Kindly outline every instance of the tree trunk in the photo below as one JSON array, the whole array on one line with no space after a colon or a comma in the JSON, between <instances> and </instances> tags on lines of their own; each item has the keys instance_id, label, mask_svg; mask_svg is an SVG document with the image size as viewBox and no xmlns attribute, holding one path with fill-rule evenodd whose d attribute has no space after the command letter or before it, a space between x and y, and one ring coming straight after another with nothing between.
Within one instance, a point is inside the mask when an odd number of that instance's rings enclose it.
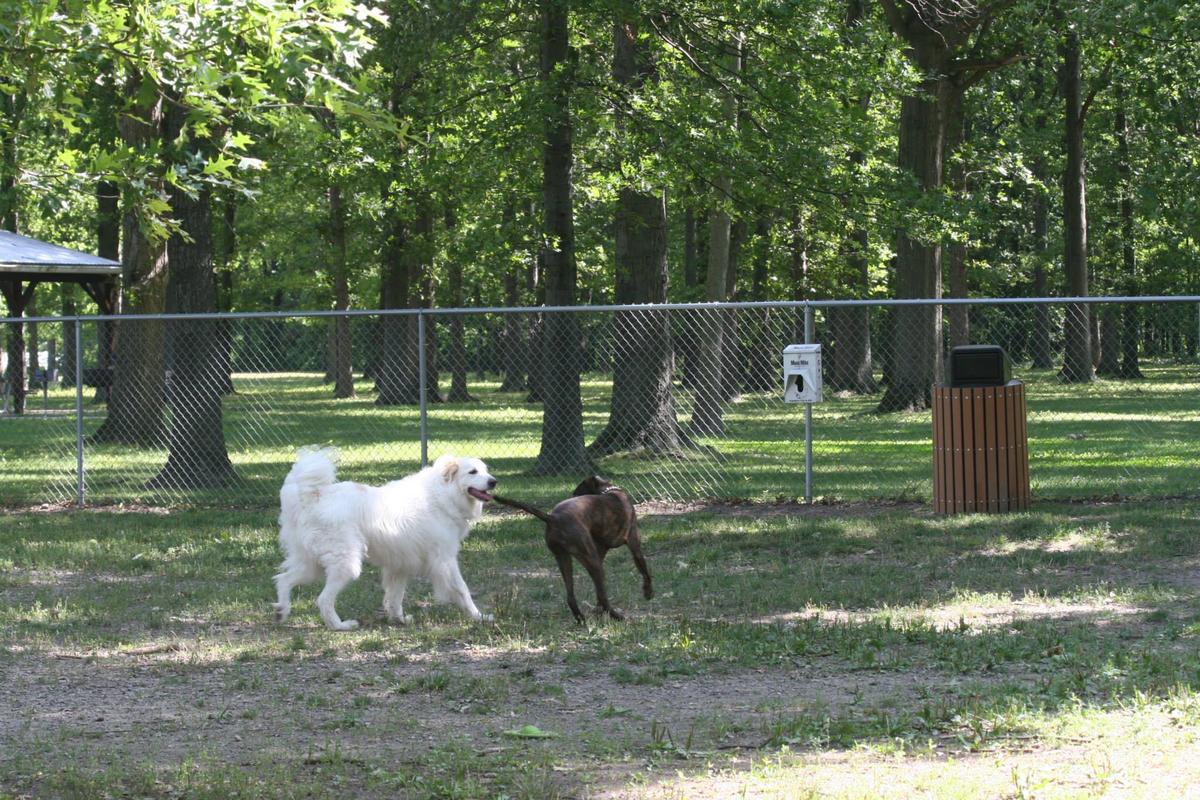
<instances>
[{"instance_id":1,"label":"tree trunk","mask_svg":"<svg viewBox=\"0 0 1200 800\"><path fill-rule=\"evenodd\" d=\"M27 386L30 391L36 391L37 370L40 369L40 332L38 323L30 321L27 325L28 333L27 337L28 355ZM38 316L36 284L32 284L25 310L26 316L33 317Z\"/></svg>"},{"instance_id":2,"label":"tree trunk","mask_svg":"<svg viewBox=\"0 0 1200 800\"><path fill-rule=\"evenodd\" d=\"M676 419L672 394L674 370L670 315L666 311L640 311L618 312L614 320L615 361L610 414L606 427L588 449L593 456L621 451L646 450L656 454L679 454L687 441ZM666 190L651 194L626 185L618 191L615 218L615 299L618 304L666 303L668 278ZM639 90L654 74L654 60L647 48L638 42L637 22L625 18L614 25L613 78L619 89L629 93ZM627 102L617 110L617 137L627 136L626 118L638 112Z\"/></svg>"},{"instance_id":3,"label":"tree trunk","mask_svg":"<svg viewBox=\"0 0 1200 800\"><path fill-rule=\"evenodd\" d=\"M23 323L17 322L8 325L9 334L7 343L8 369L5 378L13 397L13 413L19 415L24 414L26 395L26 372L25 368L26 348ZM22 282L14 280L0 280L0 288L7 306L9 315L15 317L22 316L25 304L24 290Z\"/></svg>"},{"instance_id":4,"label":"tree trunk","mask_svg":"<svg viewBox=\"0 0 1200 800\"><path fill-rule=\"evenodd\" d=\"M501 341L501 365L504 373L503 380L498 390L502 392L523 392L529 387L525 379L527 344L523 334L524 322L520 314L514 313L504 314L503 330ZM519 282L518 267L514 264L504 278L504 294L506 307L513 308L520 306Z\"/></svg>"},{"instance_id":5,"label":"tree trunk","mask_svg":"<svg viewBox=\"0 0 1200 800\"><path fill-rule=\"evenodd\" d=\"M724 377L723 372L724 357L725 315L721 310L702 310L694 313L695 348L693 378L694 397L691 424L692 433L702 436L718 436L723 434ZM731 218L722 204L709 215L709 255L705 288L705 299L711 302L725 301L729 255ZM732 187L732 178L723 174L714 181L718 194L729 195Z\"/></svg>"},{"instance_id":6,"label":"tree trunk","mask_svg":"<svg viewBox=\"0 0 1200 800\"><path fill-rule=\"evenodd\" d=\"M120 262L122 258L120 243L122 228L122 216L120 206L120 189L114 182L100 181L96 189L97 207L96 230L98 256ZM101 320L96 323L98 357L97 366L112 370L115 341L115 322ZM109 283L99 291L111 292L110 302L113 309L118 305L120 289L119 284ZM109 402L110 386L98 386L95 390L94 401L104 403ZM105 309L101 306L100 313L105 313Z\"/></svg>"},{"instance_id":7,"label":"tree trunk","mask_svg":"<svg viewBox=\"0 0 1200 800\"><path fill-rule=\"evenodd\" d=\"M216 310L224 312L232 311L234 285L233 280L237 241L236 217L237 205L237 194L229 191L222 208L222 227L223 235L221 240L219 286L217 293ZM219 324L220 351L222 383L221 391L223 395L234 394L235 390L232 380L232 352L235 322L225 318Z\"/></svg>"},{"instance_id":8,"label":"tree trunk","mask_svg":"<svg viewBox=\"0 0 1200 800\"><path fill-rule=\"evenodd\" d=\"M6 91L0 91L0 114L5 121L2 138L0 138L0 228L12 232L18 232L19 209L18 178L20 169L18 145L21 121L28 101L23 91L19 94L11 94Z\"/></svg>"},{"instance_id":9,"label":"tree trunk","mask_svg":"<svg viewBox=\"0 0 1200 800\"><path fill-rule=\"evenodd\" d=\"M410 240L409 283L411 293L409 305L415 308L429 309L434 305L433 287L434 219L432 200L427 193L420 195L417 204L418 211L413 226L413 236ZM426 398L427 403L439 403L444 401L439 385L440 377L438 337L438 329L430 315L424 315L425 334ZM414 372L419 377L420 319L415 315L410 318L410 348Z\"/></svg>"},{"instance_id":10,"label":"tree trunk","mask_svg":"<svg viewBox=\"0 0 1200 800\"><path fill-rule=\"evenodd\" d=\"M544 355L544 332L545 314L538 312L531 321L528 345L528 392L525 399L526 403L541 403L544 399L542 378L543 374Z\"/></svg>"},{"instance_id":11,"label":"tree trunk","mask_svg":"<svg viewBox=\"0 0 1200 800\"><path fill-rule=\"evenodd\" d=\"M681 316L683 335L674 341L676 358L682 363L681 386L687 389L692 389L696 386L695 372L697 364L697 347L700 317L698 313L693 311L684 311ZM683 274L686 300L694 300L699 286L698 267L700 256L700 244L698 238L697 214L690 202L685 211L684 232Z\"/></svg>"},{"instance_id":12,"label":"tree trunk","mask_svg":"<svg viewBox=\"0 0 1200 800\"><path fill-rule=\"evenodd\" d=\"M117 322L113 333L114 351L113 378L106 419L93 436L93 441L148 446L161 446L166 440L164 392L165 388L164 325L160 320L123 320ZM123 298L122 314L156 314L165 311L167 271L166 243L152 239L144 232L135 198L131 197L124 213L121 251ZM161 100L157 91L146 93L141 92L142 75L133 74L126 87L126 96L137 97L147 94L154 99L129 109L117 122L122 142L136 152L146 152L161 135Z\"/></svg>"},{"instance_id":13,"label":"tree trunk","mask_svg":"<svg viewBox=\"0 0 1200 800\"><path fill-rule=\"evenodd\" d=\"M75 345L75 327L80 323L76 322L68 322L63 324L63 347L61 357L62 367L60 377L61 384L68 388L74 388L76 384L76 361L77 351ZM75 296L76 292L75 285L70 283L60 283L61 316L65 319L77 316L77 309Z\"/></svg>"},{"instance_id":14,"label":"tree trunk","mask_svg":"<svg viewBox=\"0 0 1200 800\"><path fill-rule=\"evenodd\" d=\"M964 299L969 296L966 271L967 249L965 244L956 242L948 247L949 285L949 298ZM954 347L970 344L969 306L964 304L953 304L948 306L946 312L948 318L949 346Z\"/></svg>"},{"instance_id":15,"label":"tree trunk","mask_svg":"<svg viewBox=\"0 0 1200 800\"><path fill-rule=\"evenodd\" d=\"M960 117L963 92L989 70L1008 62L1014 55L983 66L972 63L978 59L959 58L962 49L978 29L972 48L978 51L985 31L991 26L996 8L984 8L977 4L933 1L917 3L879 0L891 29L908 44L907 55L924 77L918 92L901 99L898 166L913 176L922 195L939 194L944 178L944 161L948 126ZM939 377L942 352L942 316L940 304L894 307L892 315L892 345L888 367L888 389L878 406L880 411L929 408L933 384ZM896 298L942 298L942 253L938 243L920 240L919 233L904 229L898 233L893 287Z\"/></svg>"},{"instance_id":16,"label":"tree trunk","mask_svg":"<svg viewBox=\"0 0 1200 800\"><path fill-rule=\"evenodd\" d=\"M779 348L780 343L773 328L776 316L771 308L763 308L752 313L754 332L748 354L746 390L760 393L779 389L780 381L778 374ZM756 221L752 256L751 301L763 301L768 299L767 282L769 277L771 220L767 209L760 209Z\"/></svg>"},{"instance_id":17,"label":"tree trunk","mask_svg":"<svg viewBox=\"0 0 1200 800\"><path fill-rule=\"evenodd\" d=\"M790 299L795 303L809 299L809 250L803 210L798 205L793 207L789 240L791 291ZM803 312L797 312L793 318L793 329L790 336L793 342L805 342L805 324Z\"/></svg>"},{"instance_id":18,"label":"tree trunk","mask_svg":"<svg viewBox=\"0 0 1200 800\"><path fill-rule=\"evenodd\" d=\"M324 372L322 381L324 385L332 384L335 379L336 349L336 340L337 328L332 319L330 319L326 327L324 347Z\"/></svg>"},{"instance_id":19,"label":"tree trunk","mask_svg":"<svg viewBox=\"0 0 1200 800\"><path fill-rule=\"evenodd\" d=\"M569 45L569 16L567 0L542 0L540 82L544 94L543 195L544 224L542 242L546 272L546 302L552 306L573 306L576 301L577 279L572 200L572 124L569 105L572 91L572 57ZM577 316L560 312L545 314L542 356L543 421L540 451L533 471L539 474L585 474L591 467L584 447L580 379L582 352Z\"/></svg>"},{"instance_id":20,"label":"tree trunk","mask_svg":"<svg viewBox=\"0 0 1200 800\"><path fill-rule=\"evenodd\" d=\"M1099 336L1100 356L1096 369L1097 374L1106 377L1118 377L1120 370L1120 325L1121 307L1115 304L1105 304L1099 311Z\"/></svg>"},{"instance_id":21,"label":"tree trunk","mask_svg":"<svg viewBox=\"0 0 1200 800\"><path fill-rule=\"evenodd\" d=\"M346 216L342 187L335 182L330 185L327 192L329 207L329 243L332 261L331 266L334 288L335 311L347 310L350 304L346 230ZM338 316L333 319L333 358L334 398L351 398L356 395L353 378L351 328L350 317Z\"/></svg>"},{"instance_id":22,"label":"tree trunk","mask_svg":"<svg viewBox=\"0 0 1200 800\"><path fill-rule=\"evenodd\" d=\"M824 358L826 384L831 391L870 394L878 390L873 374L871 342L871 309L865 306L835 307L825 309L829 340ZM869 234L847 198L844 202L846 217L850 222L846 237L841 244L841 251L848 270L850 297L864 300L870 293L869 262ZM866 15L865 0L847 0L842 40L848 46L854 45L851 33L857 29ZM852 149L847 158L851 176L862 175L867 160L864 151ZM844 101L847 106L854 104L865 114L870 110L871 94L864 94L856 99Z\"/></svg>"},{"instance_id":23,"label":"tree trunk","mask_svg":"<svg viewBox=\"0 0 1200 800\"><path fill-rule=\"evenodd\" d=\"M674 371L670 313L662 310L619 311L613 323L616 352L611 407L608 424L588 450L596 456L620 451L646 450L659 455L680 453L690 442L676 420L672 389ZM665 303L667 282L667 257L665 192L654 196L625 187L619 192L616 225L617 303Z\"/></svg>"},{"instance_id":24,"label":"tree trunk","mask_svg":"<svg viewBox=\"0 0 1200 800\"><path fill-rule=\"evenodd\" d=\"M1044 191L1039 188L1034 199L1034 222L1033 229L1035 254L1033 281L1033 292L1036 297L1048 297L1047 272L1047 263L1049 259L1049 201ZM1054 360L1051 343L1051 329L1050 306L1043 304L1036 304L1033 310L1033 328L1031 332L1032 367L1038 369L1050 369L1054 367Z\"/></svg>"},{"instance_id":25,"label":"tree trunk","mask_svg":"<svg viewBox=\"0 0 1200 800\"><path fill-rule=\"evenodd\" d=\"M1118 105L1115 122L1118 145L1118 173L1121 179L1120 202L1122 257L1124 276L1124 295L1132 297L1140 294L1140 283L1135 247L1135 225L1132 195L1128 126L1125 108L1123 87L1117 83ZM1134 302L1124 306L1121 322L1121 362L1117 375L1123 379L1142 378L1139 360L1140 318L1140 306Z\"/></svg>"},{"instance_id":26,"label":"tree trunk","mask_svg":"<svg viewBox=\"0 0 1200 800\"><path fill-rule=\"evenodd\" d=\"M969 296L967 269L968 250L965 242L956 241L949 245L947 255L950 298L964 299ZM961 101L950 106L955 113L947 119L947 135L946 152L947 158L952 158L969 137L969 127ZM970 344L969 305L954 304L947 307L950 346L955 347ZM949 172L949 183L956 202L964 203L971 188L964 164L957 159Z\"/></svg>"},{"instance_id":27,"label":"tree trunk","mask_svg":"<svg viewBox=\"0 0 1200 800\"><path fill-rule=\"evenodd\" d=\"M726 402L740 397L747 378L747 359L742 327L742 315L738 309L727 309L720 315L723 319L723 340L722 365L723 393ZM740 300L737 288L743 246L746 239L746 224L741 218L731 223L728 266L726 272L726 286L725 297L727 301L734 302Z\"/></svg>"},{"instance_id":28,"label":"tree trunk","mask_svg":"<svg viewBox=\"0 0 1200 800\"><path fill-rule=\"evenodd\" d=\"M164 391L165 387L165 327L161 320L123 320L116 322L114 333L114 362L107 417L93 437L95 442L155 446L163 445L166 438ZM142 233L135 210L126 212L123 237L125 245L122 250L124 314L154 314L164 312L167 274L167 257L164 243L151 240Z\"/></svg>"},{"instance_id":29,"label":"tree trunk","mask_svg":"<svg viewBox=\"0 0 1200 800\"><path fill-rule=\"evenodd\" d=\"M527 352L528 393L526 402L534 403L543 401L544 329L545 314L539 313L532 318ZM540 245L541 237L539 228L538 246L529 263L527 290L533 292L536 306L545 305L545 249Z\"/></svg>"},{"instance_id":30,"label":"tree trunk","mask_svg":"<svg viewBox=\"0 0 1200 800\"><path fill-rule=\"evenodd\" d=\"M1084 145L1084 120L1082 100L1081 45L1077 31L1068 31L1060 48L1063 59L1062 84L1065 106L1066 160L1063 184L1064 192L1064 259L1068 295L1081 297L1088 296L1086 177ZM1066 382L1087 382L1092 380L1092 348L1090 315L1086 304L1069 304L1066 310L1064 331L1065 337L1064 363L1059 377Z\"/></svg>"},{"instance_id":31,"label":"tree trunk","mask_svg":"<svg viewBox=\"0 0 1200 800\"><path fill-rule=\"evenodd\" d=\"M724 402L724 314L718 311L705 311L697 314L694 392L691 426L692 433L699 436L721 436L724 432L723 408ZM726 300L730 251L731 219L728 209L732 199L732 176L726 172L716 176L713 181L715 206L709 217L708 264L705 285L705 299L709 302ZM744 35L738 31L726 52L727 68L731 74L738 74L742 67ZM726 93L723 99L724 124L732 128L737 126L738 99L731 93Z\"/></svg>"},{"instance_id":32,"label":"tree trunk","mask_svg":"<svg viewBox=\"0 0 1200 800\"><path fill-rule=\"evenodd\" d=\"M825 381L831 391L871 394L879 390L873 375L871 332L871 309L867 306L833 306L826 310L830 343L826 357ZM852 276L852 285L858 289L857 296L863 299L869 295L868 231L855 222L843 245L845 257Z\"/></svg>"},{"instance_id":33,"label":"tree trunk","mask_svg":"<svg viewBox=\"0 0 1200 800\"><path fill-rule=\"evenodd\" d=\"M225 442L222 419L222 395L228 377L221 321L206 319L172 320L165 333L171 374L167 389L170 407L169 452L167 463L148 486L190 489L226 486L236 480ZM169 194L173 214L181 228L168 239L167 313L187 314L213 312L216 308L216 281L213 267L211 189L205 187L194 197L174 186ZM186 110L174 102L168 112L166 141L172 142L183 127Z\"/></svg>"},{"instance_id":34,"label":"tree trunk","mask_svg":"<svg viewBox=\"0 0 1200 800\"><path fill-rule=\"evenodd\" d=\"M904 305L893 308L892 357L888 388L879 405L880 412L928 408L941 350L941 305ZM900 167L914 175L923 192L931 193L939 190L942 182L946 119L953 115L952 107L961 101L960 92L948 79L935 77L922 81L920 93L904 97L901 102L899 161ZM903 229L898 236L894 278L895 297L900 298L940 298L942 294L942 254L940 244L923 240ZM917 63L936 76L945 74L944 56L930 51L917 59Z\"/></svg>"},{"instance_id":35,"label":"tree trunk","mask_svg":"<svg viewBox=\"0 0 1200 800\"><path fill-rule=\"evenodd\" d=\"M528 387L525 378L527 344L522 333L523 321L520 314L513 313L504 314L501 344L501 363L503 371L503 380L498 392L522 392ZM504 296L506 308L520 307L520 262L515 258L510 261L504 276ZM510 201L504 207L502 220L503 234L512 252L517 253L521 251L515 203Z\"/></svg>"},{"instance_id":36,"label":"tree trunk","mask_svg":"<svg viewBox=\"0 0 1200 800\"><path fill-rule=\"evenodd\" d=\"M476 399L470 395L467 382L468 368L465 338L464 317L458 313L450 317L450 331L451 385L447 398L448 402L472 402ZM452 307L462 308L464 304L463 267L461 260L454 258L447 268ZM448 230L452 231L457 222L452 208L446 208L445 223Z\"/></svg>"},{"instance_id":37,"label":"tree trunk","mask_svg":"<svg viewBox=\"0 0 1200 800\"><path fill-rule=\"evenodd\" d=\"M415 343L410 346L410 331L411 321L408 315L383 315L380 324L381 348L375 375L377 395L375 403L379 405L396 405L415 404L419 402L419 387ZM410 270L408 259L407 227L397 197L388 196L383 203L391 221L389 235L383 250L383 261L381 273L381 298L384 309L399 309L408 307L410 300Z\"/></svg>"},{"instance_id":38,"label":"tree trunk","mask_svg":"<svg viewBox=\"0 0 1200 800\"><path fill-rule=\"evenodd\" d=\"M14 233L18 232L18 204L17 179L19 170L17 145L19 124L25 102L25 95L13 95L0 90L0 109L6 122L3 137L0 141L0 228ZM25 368L26 350L23 322L9 324L8 353L8 373L5 377L10 387L13 399L13 414L24 414L26 393L26 372ZM5 281L3 287L9 315L16 317L21 315L24 304L19 298L22 292L21 283Z\"/></svg>"},{"instance_id":39,"label":"tree trunk","mask_svg":"<svg viewBox=\"0 0 1200 800\"><path fill-rule=\"evenodd\" d=\"M684 285L689 291L698 285L698 266L697 224L695 211L690 204L684 209L684 232L683 273Z\"/></svg>"},{"instance_id":40,"label":"tree trunk","mask_svg":"<svg viewBox=\"0 0 1200 800\"><path fill-rule=\"evenodd\" d=\"M1032 234L1033 250L1033 293L1035 297L1043 298L1052 294L1048 285L1047 269L1053 258L1050 248L1049 228L1050 216L1047 170L1044 157L1039 147L1034 153L1031 162L1033 196L1028 204L1033 210ZM1052 334L1051 307L1045 304L1038 304L1032 307L1032 328L1029 333L1032 367L1036 369L1052 369L1055 365L1051 339ZM1046 71L1039 62L1033 65L1033 103L1038 109L1034 117L1034 129L1039 139L1044 137L1047 125L1046 103L1042 101L1044 87L1043 76Z\"/></svg>"}]
</instances>

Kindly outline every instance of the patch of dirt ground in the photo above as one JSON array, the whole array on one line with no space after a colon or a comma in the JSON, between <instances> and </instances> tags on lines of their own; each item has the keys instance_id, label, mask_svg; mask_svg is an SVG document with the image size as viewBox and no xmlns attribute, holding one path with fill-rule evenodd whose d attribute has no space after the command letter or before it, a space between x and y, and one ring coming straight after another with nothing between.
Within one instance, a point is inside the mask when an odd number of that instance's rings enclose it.
<instances>
[{"instance_id":1,"label":"patch of dirt ground","mask_svg":"<svg viewBox=\"0 0 1200 800\"><path fill-rule=\"evenodd\" d=\"M47 742L65 759L89 753L133 763L176 764L187 758L212 758L227 764L248 765L330 750L344 757L391 765L419 765L433 749L459 736L483 754L514 745L503 731L531 724L560 735L552 742L557 754L590 770L656 744L714 753L752 751L766 743L773 723L802 714L835 714L859 703L870 706L954 692L958 682L938 672L859 673L797 665L795 669L749 670L669 679L660 685L643 685L612 672L481 650L466 650L398 662L382 653L357 654L353 659L306 656L295 660L203 661L203 645L191 642L92 657L35 652L11 653L0 664L0 751L12 758L41 752ZM573 796L592 795L586 783L579 783Z\"/></svg>"}]
</instances>

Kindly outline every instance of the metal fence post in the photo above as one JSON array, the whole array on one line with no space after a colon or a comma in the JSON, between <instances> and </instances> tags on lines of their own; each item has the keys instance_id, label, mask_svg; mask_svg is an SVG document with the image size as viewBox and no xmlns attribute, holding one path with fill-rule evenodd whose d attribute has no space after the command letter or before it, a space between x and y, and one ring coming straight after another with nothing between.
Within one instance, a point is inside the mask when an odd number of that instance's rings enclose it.
<instances>
[{"instance_id":1,"label":"metal fence post","mask_svg":"<svg viewBox=\"0 0 1200 800\"><path fill-rule=\"evenodd\" d=\"M85 479L83 419L82 340L81 331L83 323L76 317L74 321L75 387L77 484L76 489L76 504L81 507L85 504Z\"/></svg>"},{"instance_id":2,"label":"metal fence post","mask_svg":"<svg viewBox=\"0 0 1200 800\"><path fill-rule=\"evenodd\" d=\"M419 375L419 429L421 453L421 468L428 465L427 411L427 370L425 316L419 309L417 315L418 341L419 353L418 357Z\"/></svg>"},{"instance_id":3,"label":"metal fence post","mask_svg":"<svg viewBox=\"0 0 1200 800\"><path fill-rule=\"evenodd\" d=\"M813 467L812 448L813 441L812 430L812 403L806 403L804 416L805 422L805 502L810 505L813 499L812 486L812 471ZM804 306L804 344L813 344L814 334L814 308L806 302Z\"/></svg>"}]
</instances>

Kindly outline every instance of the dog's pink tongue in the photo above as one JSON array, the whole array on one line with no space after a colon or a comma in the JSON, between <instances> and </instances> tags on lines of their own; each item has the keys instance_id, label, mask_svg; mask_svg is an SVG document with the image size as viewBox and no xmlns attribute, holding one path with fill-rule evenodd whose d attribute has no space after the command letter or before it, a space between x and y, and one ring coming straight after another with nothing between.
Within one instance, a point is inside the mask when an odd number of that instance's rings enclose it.
<instances>
[{"instance_id":1,"label":"dog's pink tongue","mask_svg":"<svg viewBox=\"0 0 1200 800\"><path fill-rule=\"evenodd\" d=\"M491 494L481 490L471 488L467 491L474 497L484 502L488 502L492 500Z\"/></svg>"}]
</instances>

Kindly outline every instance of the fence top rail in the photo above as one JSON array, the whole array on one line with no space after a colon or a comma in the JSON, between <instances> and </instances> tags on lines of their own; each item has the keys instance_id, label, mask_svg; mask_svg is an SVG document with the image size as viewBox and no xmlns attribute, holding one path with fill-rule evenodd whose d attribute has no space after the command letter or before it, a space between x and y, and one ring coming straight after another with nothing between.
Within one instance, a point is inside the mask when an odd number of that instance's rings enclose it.
<instances>
[{"instance_id":1,"label":"fence top rail","mask_svg":"<svg viewBox=\"0 0 1200 800\"><path fill-rule=\"evenodd\" d=\"M819 300L680 303L626 305L597 305L497 307L424 308L321 310L179 313L11 317L0 318L0 324L31 323L95 322L129 320L209 320L379 317L386 316L448 316L478 314L599 313L604 312L791 308L882 307L915 306L957 306L1052 305L1130 303L1140 304L1161 303L1200 303L1200 295L1181 296L994 298L832 299Z\"/></svg>"}]
</instances>

